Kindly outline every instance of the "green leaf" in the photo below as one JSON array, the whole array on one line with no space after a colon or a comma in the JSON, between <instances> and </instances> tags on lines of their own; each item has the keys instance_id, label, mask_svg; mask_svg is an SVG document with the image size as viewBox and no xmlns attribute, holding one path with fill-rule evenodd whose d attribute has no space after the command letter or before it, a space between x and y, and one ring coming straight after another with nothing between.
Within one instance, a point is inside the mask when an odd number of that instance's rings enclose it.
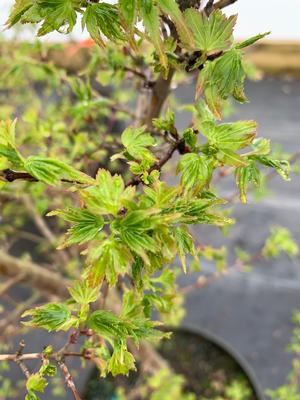
<instances>
[{"instance_id":1,"label":"green leaf","mask_svg":"<svg viewBox=\"0 0 300 400\"><path fill-rule=\"evenodd\" d=\"M93 184L95 182L92 178L61 161L49 158L43 157L33 156L29 156L25 161L24 166L27 172L37 179L41 181L50 185L56 185L60 181L69 181L72 183Z\"/></svg>"},{"instance_id":2,"label":"green leaf","mask_svg":"<svg viewBox=\"0 0 300 400\"><path fill-rule=\"evenodd\" d=\"M91 286L94 287L101 284L101 283L105 278L110 286L116 285L119 275L123 275L128 271L133 258L128 248L115 239L110 239L106 240L96 247L92 248L87 260L89 265L88 272L88 279Z\"/></svg>"},{"instance_id":3,"label":"green leaf","mask_svg":"<svg viewBox=\"0 0 300 400\"><path fill-rule=\"evenodd\" d=\"M290 165L288 161L286 160L278 160L271 158L273 157L265 156L255 156L254 158L260 162L262 164L268 167L274 168L277 172L283 179L287 181L291 179L289 177L290 169Z\"/></svg>"},{"instance_id":4,"label":"green leaf","mask_svg":"<svg viewBox=\"0 0 300 400\"><path fill-rule=\"evenodd\" d=\"M187 128L182 134L184 140L187 145L193 150L195 147L197 143L197 136L192 128Z\"/></svg>"},{"instance_id":5,"label":"green leaf","mask_svg":"<svg viewBox=\"0 0 300 400\"><path fill-rule=\"evenodd\" d=\"M240 155L231 150L227 149L222 149L224 150L219 151L217 155L218 159L224 164L226 165L239 167L242 166L247 166L248 162L247 158L243 157Z\"/></svg>"},{"instance_id":6,"label":"green leaf","mask_svg":"<svg viewBox=\"0 0 300 400\"><path fill-rule=\"evenodd\" d=\"M23 322L24 325L36 327L43 328L49 331L67 330L77 322L72 318L71 313L69 309L65 304L61 303L50 303L43 306L28 310L23 313L21 317L32 316L30 321Z\"/></svg>"},{"instance_id":7,"label":"green leaf","mask_svg":"<svg viewBox=\"0 0 300 400\"><path fill-rule=\"evenodd\" d=\"M47 387L47 382L45 378L39 373L35 373L30 375L26 383L26 387L28 391L33 391L44 392L46 385Z\"/></svg>"},{"instance_id":8,"label":"green leaf","mask_svg":"<svg viewBox=\"0 0 300 400\"><path fill-rule=\"evenodd\" d=\"M182 156L179 163L177 168L177 172L182 172L181 183L185 188L189 189L195 186L202 186L206 181L208 177L208 167L205 158L194 153L189 153Z\"/></svg>"},{"instance_id":9,"label":"green leaf","mask_svg":"<svg viewBox=\"0 0 300 400\"><path fill-rule=\"evenodd\" d=\"M261 181L261 175L259 169L258 169L253 161L251 161L248 166L244 167L240 167L236 169L235 174L236 179L236 183L240 191L240 199L242 203L246 203L247 201L247 192L248 184L251 183L257 186L259 186Z\"/></svg>"},{"instance_id":10,"label":"green leaf","mask_svg":"<svg viewBox=\"0 0 300 400\"><path fill-rule=\"evenodd\" d=\"M136 370L135 364L135 360L132 354L127 350L127 346L123 343L122 344L115 346L114 349L112 356L109 361L108 368L108 369L112 374L114 376L121 374L124 375L128 375L131 369L132 370Z\"/></svg>"},{"instance_id":11,"label":"green leaf","mask_svg":"<svg viewBox=\"0 0 300 400\"><path fill-rule=\"evenodd\" d=\"M240 49L247 47L253 44L262 39L268 35L272 33L270 31L268 32L264 32L266 33L256 35L242 42L238 43L235 47L235 48Z\"/></svg>"},{"instance_id":12,"label":"green leaf","mask_svg":"<svg viewBox=\"0 0 300 400\"><path fill-rule=\"evenodd\" d=\"M243 103L247 101L244 92L244 83L246 75L242 62L242 54L240 50L233 48L220 57L213 61L207 61L198 76L196 91L196 97L199 97L203 91L204 93L206 102L209 108L216 118L221 119L221 114L222 102L228 98L231 94L237 101Z\"/></svg>"},{"instance_id":13,"label":"green leaf","mask_svg":"<svg viewBox=\"0 0 300 400\"><path fill-rule=\"evenodd\" d=\"M77 243L81 244L94 239L104 226L104 221L103 217L95 215L88 211L83 209L77 208L69 208L65 210L56 210L49 213L48 212L48 216L52 216L59 215L64 220L74 224L69 228L67 233L68 237L62 244L59 248L63 248Z\"/></svg>"},{"instance_id":14,"label":"green leaf","mask_svg":"<svg viewBox=\"0 0 300 400\"><path fill-rule=\"evenodd\" d=\"M186 254L192 254L195 258L196 256L196 251L194 245L192 236L191 236L186 227L181 226L183 227L179 227L175 228L174 232L174 236L177 248L178 253L184 272L186 273L187 268L186 267L186 263L185 258Z\"/></svg>"},{"instance_id":15,"label":"green leaf","mask_svg":"<svg viewBox=\"0 0 300 400\"><path fill-rule=\"evenodd\" d=\"M39 398L34 392L30 390L30 392L29 390L25 397L25 400L40 400L40 396Z\"/></svg>"},{"instance_id":16,"label":"green leaf","mask_svg":"<svg viewBox=\"0 0 300 400\"><path fill-rule=\"evenodd\" d=\"M13 7L11 11L7 22L6 23L7 27L9 28L16 24L18 22L19 22L23 14L33 5L34 1L32 0L15 0Z\"/></svg>"},{"instance_id":17,"label":"green leaf","mask_svg":"<svg viewBox=\"0 0 300 400\"><path fill-rule=\"evenodd\" d=\"M131 186L125 189L125 186L122 177L119 175L111 175L110 172L103 169L100 169L97 174L96 179L96 185L92 186L80 191L80 196L90 211L96 214L111 214L116 216L122 207L126 206L127 202L132 200L135 196L135 188Z\"/></svg>"},{"instance_id":18,"label":"green leaf","mask_svg":"<svg viewBox=\"0 0 300 400\"><path fill-rule=\"evenodd\" d=\"M90 287L87 283L86 281L81 282L77 281L72 287L68 289L70 294L75 301L76 303L84 305L94 302L98 299L100 295L99 291L99 287Z\"/></svg>"},{"instance_id":19,"label":"green leaf","mask_svg":"<svg viewBox=\"0 0 300 400\"><path fill-rule=\"evenodd\" d=\"M156 159L153 155L147 148L155 145L155 140L150 133L145 133L145 127L139 128L128 127L122 134L121 139L122 143L126 149L129 154L135 159L141 161L145 159L153 163L154 163Z\"/></svg>"},{"instance_id":20,"label":"green leaf","mask_svg":"<svg viewBox=\"0 0 300 400\"><path fill-rule=\"evenodd\" d=\"M140 11L146 31L149 34L151 42L152 42L156 50L160 60L161 66L164 72L164 76L167 77L168 73L168 62L164 47L163 41L161 37L160 26L160 19L158 7L150 0L140 0L139 3L140 7Z\"/></svg>"},{"instance_id":21,"label":"green leaf","mask_svg":"<svg viewBox=\"0 0 300 400\"><path fill-rule=\"evenodd\" d=\"M243 148L247 146L252 142L256 135L256 131L257 125L255 121L238 121L238 122L215 125L210 124L208 128L204 127L201 133L209 139L209 144L216 147L221 150L228 150L235 151Z\"/></svg>"},{"instance_id":22,"label":"green leaf","mask_svg":"<svg viewBox=\"0 0 300 400\"><path fill-rule=\"evenodd\" d=\"M124 35L121 29L120 19L117 6L113 5L103 2L97 4L91 4L87 6L86 10L83 15L82 20L82 28L86 27L88 31L94 41L101 46L105 45L102 34L111 40L124 40Z\"/></svg>"},{"instance_id":23,"label":"green leaf","mask_svg":"<svg viewBox=\"0 0 300 400\"><path fill-rule=\"evenodd\" d=\"M159 7L165 15L169 16L175 25L180 39L184 47L191 48L193 45L194 40L188 24L185 20L181 11L176 1L174 0L161 0L157 3Z\"/></svg>"},{"instance_id":24,"label":"green leaf","mask_svg":"<svg viewBox=\"0 0 300 400\"><path fill-rule=\"evenodd\" d=\"M52 31L57 30L62 30L66 33L70 33L75 25L77 17L76 12L79 8L80 2L77 0L37 0L36 5L38 13L44 21L38 32L38 36L42 36Z\"/></svg>"},{"instance_id":25,"label":"green leaf","mask_svg":"<svg viewBox=\"0 0 300 400\"><path fill-rule=\"evenodd\" d=\"M40 368L39 373L42 375L44 375L52 377L56 375L57 371L57 367L55 365L51 364L45 364Z\"/></svg>"},{"instance_id":26,"label":"green leaf","mask_svg":"<svg viewBox=\"0 0 300 400\"><path fill-rule=\"evenodd\" d=\"M123 18L128 28L132 31L132 27L134 26L136 20L137 14L137 1L135 0L119 0L119 7L121 15Z\"/></svg>"},{"instance_id":27,"label":"green leaf","mask_svg":"<svg viewBox=\"0 0 300 400\"><path fill-rule=\"evenodd\" d=\"M184 13L186 24L189 26L193 33L195 44L194 50L200 50L208 55L227 50L233 44L233 35L232 37L233 28L236 22L237 16L232 16L228 18L219 10L212 12L208 18L204 13L189 7Z\"/></svg>"}]
</instances>

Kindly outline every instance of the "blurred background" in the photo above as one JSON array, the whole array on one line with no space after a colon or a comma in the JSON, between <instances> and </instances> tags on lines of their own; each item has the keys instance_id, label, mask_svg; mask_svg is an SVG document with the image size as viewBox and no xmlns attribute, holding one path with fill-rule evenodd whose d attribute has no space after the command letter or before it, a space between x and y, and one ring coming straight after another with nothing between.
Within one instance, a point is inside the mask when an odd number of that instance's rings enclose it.
<instances>
[{"instance_id":1,"label":"blurred background","mask_svg":"<svg viewBox=\"0 0 300 400\"><path fill-rule=\"evenodd\" d=\"M261 389L275 388L282 384L290 370L292 356L285 350L291 339L293 324L291 319L292 313L300 307L300 260L282 256L275 260L258 262L250 273L235 272L187 296L187 314L183 322L184 327L207 332L230 345L246 362L255 375ZM226 9L226 14L239 13L236 34L237 40L270 30L273 34L247 54L247 59L261 71L261 80L246 82L246 93L250 101L248 105L234 107L230 120L247 119L256 119L259 125L259 135L271 139L283 153L287 152L295 155L296 166L300 150L300 0L241 0ZM299 175L293 174L292 182L284 182L278 177L272 178L268 190L273 196L262 197L257 203L257 197L251 196L247 206L237 204L233 214L237 221L228 238L224 238L213 230L200 228L195 232L204 243L218 246L227 245L232 251L237 247L253 253L266 238L272 226L283 226L289 228L299 244L300 238L300 182ZM177 89L176 94L179 103L190 103L194 95L194 89L192 84L190 87ZM1 0L0 25L4 25L12 0ZM83 40L88 36L77 26L76 30L65 39L74 41ZM189 122L184 112L178 112L179 129L186 126ZM232 188L225 178L221 189L225 196L231 196ZM48 42L62 40L62 34L49 34L44 40ZM27 30L18 37L24 40L33 39L35 32ZM211 263L203 263L203 271L209 275L212 270ZM194 276L185 276L181 283L185 285L194 281ZM12 38L15 33L1 32L1 38ZM41 338L31 337L28 342L36 343Z\"/></svg>"}]
</instances>

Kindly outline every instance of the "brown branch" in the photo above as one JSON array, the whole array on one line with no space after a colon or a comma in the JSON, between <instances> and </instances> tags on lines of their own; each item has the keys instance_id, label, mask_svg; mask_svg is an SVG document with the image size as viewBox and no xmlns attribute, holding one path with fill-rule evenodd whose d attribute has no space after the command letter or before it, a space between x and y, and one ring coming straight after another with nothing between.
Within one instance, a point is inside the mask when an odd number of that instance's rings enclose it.
<instances>
[{"instance_id":1,"label":"brown branch","mask_svg":"<svg viewBox=\"0 0 300 400\"><path fill-rule=\"evenodd\" d=\"M236 0L220 0L215 4L214 5L213 9L222 9L230 5L235 3L236 2L238 1Z\"/></svg>"},{"instance_id":2,"label":"brown branch","mask_svg":"<svg viewBox=\"0 0 300 400\"><path fill-rule=\"evenodd\" d=\"M60 368L65 377L65 381L66 385L70 388L73 393L75 400L81 400L81 398L77 389L74 382L73 378L70 373L67 366L66 365L63 361L63 360L58 358L57 361Z\"/></svg>"}]
</instances>

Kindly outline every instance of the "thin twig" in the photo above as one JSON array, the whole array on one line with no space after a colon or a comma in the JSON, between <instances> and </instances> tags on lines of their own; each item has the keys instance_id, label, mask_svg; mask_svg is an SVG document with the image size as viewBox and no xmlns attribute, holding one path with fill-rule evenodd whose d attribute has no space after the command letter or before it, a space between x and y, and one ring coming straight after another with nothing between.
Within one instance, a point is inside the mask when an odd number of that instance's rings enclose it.
<instances>
[{"instance_id":1,"label":"thin twig","mask_svg":"<svg viewBox=\"0 0 300 400\"><path fill-rule=\"evenodd\" d=\"M66 365L63 361L62 359L57 359L58 364L65 377L65 382L69 388L70 388L73 393L75 400L81 400L81 398L77 389L74 382L73 378L70 373L67 366Z\"/></svg>"}]
</instances>

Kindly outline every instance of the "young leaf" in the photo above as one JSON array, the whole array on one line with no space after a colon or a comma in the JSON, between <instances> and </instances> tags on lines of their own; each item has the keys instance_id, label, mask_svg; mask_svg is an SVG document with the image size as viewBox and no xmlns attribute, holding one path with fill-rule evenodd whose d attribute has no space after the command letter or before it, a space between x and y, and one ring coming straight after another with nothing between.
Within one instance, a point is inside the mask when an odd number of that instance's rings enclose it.
<instances>
[{"instance_id":1,"label":"young leaf","mask_svg":"<svg viewBox=\"0 0 300 400\"><path fill-rule=\"evenodd\" d=\"M98 298L100 294L99 291L99 287L90 287L85 280L82 282L76 282L73 286L68 289L70 294L75 301L75 302L79 304L86 305L90 303L95 302Z\"/></svg>"},{"instance_id":2,"label":"young leaf","mask_svg":"<svg viewBox=\"0 0 300 400\"><path fill-rule=\"evenodd\" d=\"M284 160L278 160L271 158L273 157L265 156L255 156L254 158L264 165L275 169L280 176L286 181L290 180L289 176L290 170L290 165L288 161Z\"/></svg>"},{"instance_id":3,"label":"young leaf","mask_svg":"<svg viewBox=\"0 0 300 400\"><path fill-rule=\"evenodd\" d=\"M182 156L179 163L177 168L177 172L182 172L181 181L182 185L187 189L189 189L195 186L203 185L208 177L208 170L207 163L204 157L198 155L194 153L189 153Z\"/></svg>"},{"instance_id":4,"label":"young leaf","mask_svg":"<svg viewBox=\"0 0 300 400\"><path fill-rule=\"evenodd\" d=\"M37 179L41 181L50 185L54 185L61 181L68 181L85 184L93 184L94 180L92 178L61 161L49 158L43 157L33 156L29 156L25 161L24 165L27 172Z\"/></svg>"},{"instance_id":5,"label":"young leaf","mask_svg":"<svg viewBox=\"0 0 300 400\"><path fill-rule=\"evenodd\" d=\"M242 203L246 203L247 201L247 190L249 183L251 183L257 186L259 186L261 179L261 175L259 169L258 169L253 161L251 161L248 166L242 167L237 168L235 172L236 182L237 185L240 191L240 199Z\"/></svg>"},{"instance_id":6,"label":"young leaf","mask_svg":"<svg viewBox=\"0 0 300 400\"><path fill-rule=\"evenodd\" d=\"M104 2L97 4L89 4L82 18L82 28L86 27L88 31L94 41L101 46L104 46L105 44L101 35L102 34L111 40L123 40L124 36L122 32L121 27L118 11L116 5L112 5Z\"/></svg>"},{"instance_id":7,"label":"young leaf","mask_svg":"<svg viewBox=\"0 0 300 400\"><path fill-rule=\"evenodd\" d=\"M194 50L199 50L207 55L208 55L227 50L233 44L233 35L232 37L233 28L236 22L237 16L232 16L228 18L219 10L212 12L208 18L204 13L189 7L184 14L186 23L192 31L195 43Z\"/></svg>"},{"instance_id":8,"label":"young leaf","mask_svg":"<svg viewBox=\"0 0 300 400\"><path fill-rule=\"evenodd\" d=\"M43 328L49 331L67 330L77 322L73 318L72 320L71 312L65 304L61 303L50 303L43 306L28 310L23 313L21 317L31 316L31 320L23 323L24 325L36 327Z\"/></svg>"},{"instance_id":9,"label":"young leaf","mask_svg":"<svg viewBox=\"0 0 300 400\"><path fill-rule=\"evenodd\" d=\"M218 152L217 157L222 163L226 165L238 167L243 166L247 166L248 164L248 160L240 155L231 150L227 149L223 149Z\"/></svg>"},{"instance_id":10,"label":"young leaf","mask_svg":"<svg viewBox=\"0 0 300 400\"><path fill-rule=\"evenodd\" d=\"M125 186L122 177L119 175L111 175L110 172L103 169L100 169L97 174L96 179L96 185L92 186L80 191L80 195L89 210L93 213L98 215L105 214L111 214L116 216L121 208L126 205L126 202L133 200L135 193L135 187L129 187L125 189Z\"/></svg>"},{"instance_id":11,"label":"young leaf","mask_svg":"<svg viewBox=\"0 0 300 400\"><path fill-rule=\"evenodd\" d=\"M236 151L243 148L247 146L252 142L256 135L256 131L257 125L255 121L238 121L238 122L215 125L210 125L208 129L203 128L202 134L208 138L210 145L214 146L221 150L227 150Z\"/></svg>"},{"instance_id":12,"label":"young leaf","mask_svg":"<svg viewBox=\"0 0 300 400\"><path fill-rule=\"evenodd\" d=\"M188 232L187 228L183 227L177 227L174 231L175 236L174 236L177 248L178 253L184 272L186 273L187 268L186 267L186 263L185 258L186 254L191 254L195 256L196 256L196 250L195 250L192 236Z\"/></svg>"},{"instance_id":13,"label":"young leaf","mask_svg":"<svg viewBox=\"0 0 300 400\"><path fill-rule=\"evenodd\" d=\"M240 49L247 47L257 42L257 41L262 39L268 35L272 33L270 31L262 34L259 34L248 39L240 43L238 43L235 47L235 48Z\"/></svg>"},{"instance_id":14,"label":"young leaf","mask_svg":"<svg viewBox=\"0 0 300 400\"><path fill-rule=\"evenodd\" d=\"M10 14L7 22L6 23L7 27L9 28L16 24L21 18L24 13L31 7L33 6L34 0L15 0L13 7Z\"/></svg>"},{"instance_id":15,"label":"young leaf","mask_svg":"<svg viewBox=\"0 0 300 400\"><path fill-rule=\"evenodd\" d=\"M159 12L157 6L150 0L139 0L140 12L143 19L143 22L146 30L149 35L152 42L158 54L162 68L164 72L164 76L167 77L168 71L168 61L166 56L162 38L161 39L160 25L160 21Z\"/></svg>"},{"instance_id":16,"label":"young leaf","mask_svg":"<svg viewBox=\"0 0 300 400\"><path fill-rule=\"evenodd\" d=\"M104 225L104 221L103 217L95 215L86 210L78 208L71 208L64 210L56 210L49 213L48 216L52 216L57 215L61 216L63 220L73 223L72 224L71 228L69 228L67 233L68 237L63 243L60 247L61 248L72 245L77 243L81 244L94 239L103 227Z\"/></svg>"},{"instance_id":17,"label":"young leaf","mask_svg":"<svg viewBox=\"0 0 300 400\"><path fill-rule=\"evenodd\" d=\"M128 248L115 239L111 239L106 240L96 247L92 249L87 260L89 265L88 272L87 272L90 285L93 287L100 285L105 277L110 286L114 286L117 282L119 274L120 275L127 273L133 258Z\"/></svg>"},{"instance_id":18,"label":"young leaf","mask_svg":"<svg viewBox=\"0 0 300 400\"><path fill-rule=\"evenodd\" d=\"M137 160L141 161L145 159L153 163L154 163L156 159L153 155L149 150L148 147L155 145L155 140L150 133L145 133L145 128L138 128L128 127L122 134L121 139L122 143L126 149L130 156Z\"/></svg>"},{"instance_id":19,"label":"young leaf","mask_svg":"<svg viewBox=\"0 0 300 400\"><path fill-rule=\"evenodd\" d=\"M112 356L109 361L108 365L108 369L112 374L114 376L121 374L124 375L128 375L131 369L132 370L136 370L135 364L135 360L132 354L127 350L127 346L123 343L122 344L116 345L114 346L114 350Z\"/></svg>"},{"instance_id":20,"label":"young leaf","mask_svg":"<svg viewBox=\"0 0 300 400\"><path fill-rule=\"evenodd\" d=\"M26 383L26 387L28 391L33 391L44 392L46 385L47 387L47 382L45 378L39 373L35 373L30 375Z\"/></svg>"},{"instance_id":21,"label":"young leaf","mask_svg":"<svg viewBox=\"0 0 300 400\"><path fill-rule=\"evenodd\" d=\"M77 19L76 11L79 9L79 5L78 0L38 0L36 3L36 8L35 12L41 16L44 21L38 32L38 36L42 36L50 32L55 30L59 30L63 29L66 34L72 31Z\"/></svg>"},{"instance_id":22,"label":"young leaf","mask_svg":"<svg viewBox=\"0 0 300 400\"><path fill-rule=\"evenodd\" d=\"M196 97L199 97L203 91L207 105L216 118L221 119L221 111L222 101L227 99L231 95L238 101L242 103L247 101L244 92L244 82L246 75L242 63L242 55L240 50L233 48L217 59L213 61L207 61L204 66L203 70L199 72L196 90Z\"/></svg>"}]
</instances>

